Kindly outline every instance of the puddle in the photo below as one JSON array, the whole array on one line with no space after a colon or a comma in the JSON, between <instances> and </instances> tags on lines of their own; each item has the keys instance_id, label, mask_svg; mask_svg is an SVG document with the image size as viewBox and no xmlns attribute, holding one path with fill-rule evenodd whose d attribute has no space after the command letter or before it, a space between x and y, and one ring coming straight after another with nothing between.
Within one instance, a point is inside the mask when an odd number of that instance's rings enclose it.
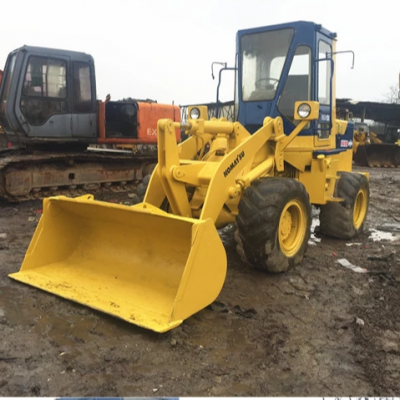
<instances>
[{"instance_id":1,"label":"puddle","mask_svg":"<svg viewBox=\"0 0 400 400\"><path fill-rule=\"evenodd\" d=\"M67 353L64 358L68 355L68 359L71 360L79 355L79 345L89 342L93 337L91 332L98 330L96 317L88 313L83 313L85 309L78 305L72 306L65 300L60 301L53 296L47 293L43 293L43 295L33 293L30 297L24 290L15 290L15 288L1 287L1 297L0 318L6 321L6 325L13 329L18 329L29 333L36 334L56 347ZM113 336L108 331L102 336ZM43 298L38 300L38 296Z\"/></svg>"},{"instance_id":2,"label":"puddle","mask_svg":"<svg viewBox=\"0 0 400 400\"><path fill-rule=\"evenodd\" d=\"M32 299L28 296L24 295L18 288L17 285L12 284L12 287L0 287L1 293L1 299L0 316L5 318L9 322L10 326L14 327L16 325L22 325L26 327L29 327L31 321L36 315L37 310L32 307Z\"/></svg>"},{"instance_id":3,"label":"puddle","mask_svg":"<svg viewBox=\"0 0 400 400\"><path fill-rule=\"evenodd\" d=\"M391 241L397 241L399 238L399 236L392 233L391 232L383 231L371 228L370 230L370 234L369 239L371 239L374 241L380 241L384 240Z\"/></svg>"}]
</instances>

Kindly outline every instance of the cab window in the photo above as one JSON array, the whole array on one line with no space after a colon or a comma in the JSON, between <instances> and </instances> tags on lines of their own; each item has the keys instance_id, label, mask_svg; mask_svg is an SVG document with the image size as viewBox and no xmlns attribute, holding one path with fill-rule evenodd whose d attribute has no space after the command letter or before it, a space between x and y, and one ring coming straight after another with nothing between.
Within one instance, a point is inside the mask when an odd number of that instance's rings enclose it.
<instances>
[{"instance_id":1,"label":"cab window","mask_svg":"<svg viewBox=\"0 0 400 400\"><path fill-rule=\"evenodd\" d=\"M79 113L87 113L94 112L93 107L91 82L90 65L84 62L74 62L73 66L74 88L74 110Z\"/></svg>"},{"instance_id":2,"label":"cab window","mask_svg":"<svg viewBox=\"0 0 400 400\"><path fill-rule=\"evenodd\" d=\"M276 31L266 32L244 35L241 39L242 79L242 101L263 101L272 100L275 96L290 45L295 31L291 28Z\"/></svg>"},{"instance_id":3,"label":"cab window","mask_svg":"<svg viewBox=\"0 0 400 400\"><path fill-rule=\"evenodd\" d=\"M278 109L283 116L294 124L297 124L301 121L294 121L294 106L296 101L305 101L311 99L311 48L307 46L298 46L295 52L289 72L278 105Z\"/></svg>"},{"instance_id":4,"label":"cab window","mask_svg":"<svg viewBox=\"0 0 400 400\"><path fill-rule=\"evenodd\" d=\"M32 125L41 125L47 121L49 117L55 114L62 114L67 112L67 72L66 61L57 59L41 57L31 56L28 61L23 84L20 107L22 112L28 123Z\"/></svg>"},{"instance_id":5,"label":"cab window","mask_svg":"<svg viewBox=\"0 0 400 400\"><path fill-rule=\"evenodd\" d=\"M327 61L318 62L318 101L323 105L329 105L331 96L330 91L331 65L331 63L328 59ZM319 42L319 54L318 56L319 60L324 59L331 58L332 50L331 46L327 43L321 40Z\"/></svg>"},{"instance_id":6,"label":"cab window","mask_svg":"<svg viewBox=\"0 0 400 400\"><path fill-rule=\"evenodd\" d=\"M4 75L2 78L2 91L0 101L0 123L4 128L8 128L9 126L8 122L6 118L6 106L8 99L10 88L15 66L16 54L13 54L7 61L5 70Z\"/></svg>"}]
</instances>

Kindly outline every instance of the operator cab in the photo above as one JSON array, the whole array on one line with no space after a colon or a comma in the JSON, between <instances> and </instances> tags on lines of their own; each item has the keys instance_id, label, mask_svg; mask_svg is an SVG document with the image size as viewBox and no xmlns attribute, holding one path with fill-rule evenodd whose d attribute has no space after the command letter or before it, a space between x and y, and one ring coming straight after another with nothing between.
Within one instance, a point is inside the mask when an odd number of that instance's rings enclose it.
<instances>
[{"instance_id":1,"label":"operator cab","mask_svg":"<svg viewBox=\"0 0 400 400\"><path fill-rule=\"evenodd\" d=\"M298 136L315 136L314 146L329 146L331 129L335 117L332 112L335 108L335 98L332 92L333 66L333 56L335 49L335 34L314 23L301 21L291 23L238 31L237 37L238 61L235 102L237 119L250 132L254 132L261 127L266 116L274 117L281 116L283 120L285 133L290 134L299 122L294 119L294 106L296 101L316 101L320 103L320 111L318 120L311 122Z\"/></svg>"},{"instance_id":2,"label":"operator cab","mask_svg":"<svg viewBox=\"0 0 400 400\"><path fill-rule=\"evenodd\" d=\"M97 114L95 74L93 57L85 53L29 46L24 46L10 53L7 59L2 84L0 88L0 123L11 140L24 143L36 140L77 140L83 137L96 139L97 133Z\"/></svg>"}]
</instances>

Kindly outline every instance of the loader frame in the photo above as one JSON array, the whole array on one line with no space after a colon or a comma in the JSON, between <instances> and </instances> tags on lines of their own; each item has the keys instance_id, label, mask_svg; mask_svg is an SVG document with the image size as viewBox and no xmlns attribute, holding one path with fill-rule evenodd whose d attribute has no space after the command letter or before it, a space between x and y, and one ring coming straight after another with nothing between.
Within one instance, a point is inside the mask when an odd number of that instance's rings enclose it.
<instances>
[{"instance_id":1,"label":"loader frame","mask_svg":"<svg viewBox=\"0 0 400 400\"><path fill-rule=\"evenodd\" d=\"M159 162L150 182L143 202L160 208L165 200L169 201L169 212L175 215L203 220L210 218L218 228L234 221L237 214L237 206L244 190L250 186L253 181L261 177L282 176L286 174L285 167L286 149L310 121L318 118L319 104L315 102L296 102L296 110L300 105L308 104L312 110L308 118L302 118L296 113L295 118L301 122L287 137L284 133L282 119L266 117L262 127L252 135L238 122L229 122L223 119L200 120L191 120L186 124L179 124L165 119L158 121L158 137L159 141L158 152ZM329 201L341 202L343 200L334 196L335 182L339 177L336 173L338 169L338 160L320 153L311 163L311 171L295 171L295 177L305 182L312 203L325 204ZM184 128L190 137L178 146L174 133L177 127ZM188 188L194 188L194 193L188 197ZM317 180L319 187L307 177L312 174L313 181ZM204 150L209 144L209 151Z\"/></svg>"}]
</instances>

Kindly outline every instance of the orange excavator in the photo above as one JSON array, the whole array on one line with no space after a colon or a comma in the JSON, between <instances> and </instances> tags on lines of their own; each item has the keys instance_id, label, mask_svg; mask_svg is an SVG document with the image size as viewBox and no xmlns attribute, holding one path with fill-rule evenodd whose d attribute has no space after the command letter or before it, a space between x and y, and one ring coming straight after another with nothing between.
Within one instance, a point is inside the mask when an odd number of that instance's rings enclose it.
<instances>
[{"instance_id":1,"label":"orange excavator","mask_svg":"<svg viewBox=\"0 0 400 400\"><path fill-rule=\"evenodd\" d=\"M149 99L144 100L128 99L114 102L108 95L105 101L97 100L94 58L87 53L28 46L24 46L8 54L0 87L0 123L7 141L13 147L0 151L0 197L19 201L25 199L41 197L60 192L73 191L77 188L94 189L101 186L138 184L157 162L157 121L162 118L168 118L180 123L180 110L178 106L161 104ZM131 151L115 150L117 144L131 145ZM180 140L180 130L176 128L176 137Z\"/></svg>"}]
</instances>

